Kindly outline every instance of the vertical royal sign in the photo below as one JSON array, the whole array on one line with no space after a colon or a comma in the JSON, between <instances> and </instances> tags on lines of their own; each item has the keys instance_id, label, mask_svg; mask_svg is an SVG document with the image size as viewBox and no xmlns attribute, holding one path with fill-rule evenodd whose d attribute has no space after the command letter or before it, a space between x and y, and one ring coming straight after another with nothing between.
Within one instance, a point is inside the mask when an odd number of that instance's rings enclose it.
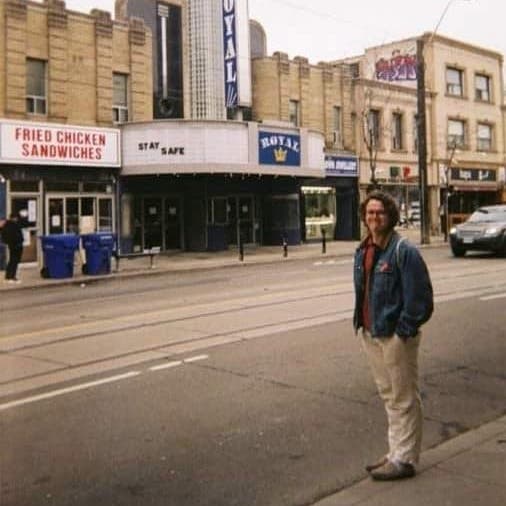
<instances>
[{"instance_id":1,"label":"vertical royal sign","mask_svg":"<svg viewBox=\"0 0 506 506\"><path fill-rule=\"evenodd\" d=\"M226 108L233 108L238 106L238 80L237 76L238 72L237 53L236 18L235 0L223 0L223 29L224 51L225 95Z\"/></svg>"}]
</instances>

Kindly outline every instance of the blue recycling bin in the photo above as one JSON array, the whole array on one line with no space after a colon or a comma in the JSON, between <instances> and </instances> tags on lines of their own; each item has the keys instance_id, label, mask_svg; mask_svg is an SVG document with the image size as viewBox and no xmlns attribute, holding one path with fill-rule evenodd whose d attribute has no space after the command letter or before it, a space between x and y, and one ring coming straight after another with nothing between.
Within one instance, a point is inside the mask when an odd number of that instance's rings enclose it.
<instances>
[{"instance_id":1,"label":"blue recycling bin","mask_svg":"<svg viewBox=\"0 0 506 506\"><path fill-rule=\"evenodd\" d=\"M74 257L79 245L79 236L72 234L57 234L42 236L41 241L44 259L44 266L41 272L42 277L57 278L68 278L73 276Z\"/></svg>"},{"instance_id":2,"label":"blue recycling bin","mask_svg":"<svg viewBox=\"0 0 506 506\"><path fill-rule=\"evenodd\" d=\"M91 234L85 234L81 236L82 244L86 254L86 263L83 269L83 273L91 275L108 274L111 272L111 259L115 244L115 238L114 234L108 233L95 233Z\"/></svg>"}]
</instances>

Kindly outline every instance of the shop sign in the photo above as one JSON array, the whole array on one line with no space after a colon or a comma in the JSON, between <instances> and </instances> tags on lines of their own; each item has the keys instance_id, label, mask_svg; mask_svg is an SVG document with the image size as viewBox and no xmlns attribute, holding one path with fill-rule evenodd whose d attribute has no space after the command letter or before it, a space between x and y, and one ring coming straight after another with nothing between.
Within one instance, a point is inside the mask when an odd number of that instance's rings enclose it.
<instances>
[{"instance_id":1,"label":"shop sign","mask_svg":"<svg viewBox=\"0 0 506 506\"><path fill-rule=\"evenodd\" d=\"M237 77L238 71L237 45L236 28L236 9L235 0L223 0L222 4L223 22L224 59L225 81L225 99L227 108L233 108L238 106L238 81Z\"/></svg>"},{"instance_id":2,"label":"shop sign","mask_svg":"<svg viewBox=\"0 0 506 506\"><path fill-rule=\"evenodd\" d=\"M358 159L354 157L345 157L339 156L325 155L325 168L326 176L351 177L358 177Z\"/></svg>"},{"instance_id":3,"label":"shop sign","mask_svg":"<svg viewBox=\"0 0 506 506\"><path fill-rule=\"evenodd\" d=\"M0 162L7 163L84 166L111 166L116 167L120 166L120 137L119 130L98 128L77 127L62 125L22 122L0 121Z\"/></svg>"},{"instance_id":4,"label":"shop sign","mask_svg":"<svg viewBox=\"0 0 506 506\"><path fill-rule=\"evenodd\" d=\"M259 164L291 166L300 166L300 135L284 134L262 131L259 134Z\"/></svg>"},{"instance_id":5,"label":"shop sign","mask_svg":"<svg viewBox=\"0 0 506 506\"><path fill-rule=\"evenodd\" d=\"M150 141L148 142L142 142L138 143L137 147L139 152L145 152L149 151L152 152L156 152L163 156L173 155L178 156L185 156L185 147L183 146L170 145L170 146L163 145L158 141Z\"/></svg>"},{"instance_id":6,"label":"shop sign","mask_svg":"<svg viewBox=\"0 0 506 506\"><path fill-rule=\"evenodd\" d=\"M455 168L451 168L451 177L452 181L461 181L484 182L496 182L497 178L496 170L484 169L474 169L476 168L469 169Z\"/></svg>"}]
</instances>

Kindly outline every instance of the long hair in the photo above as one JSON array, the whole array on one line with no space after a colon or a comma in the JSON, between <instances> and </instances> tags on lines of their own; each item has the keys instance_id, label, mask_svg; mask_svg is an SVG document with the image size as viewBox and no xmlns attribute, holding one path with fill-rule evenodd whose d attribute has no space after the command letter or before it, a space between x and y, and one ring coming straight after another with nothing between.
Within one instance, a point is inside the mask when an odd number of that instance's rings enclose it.
<instances>
[{"instance_id":1,"label":"long hair","mask_svg":"<svg viewBox=\"0 0 506 506\"><path fill-rule=\"evenodd\" d=\"M400 216L398 207L396 202L393 197L389 194L383 191L379 190L375 190L366 195L365 199L360 206L360 216L363 223L366 224L365 218L366 216L366 208L369 201L374 200L381 201L385 209L386 216L388 217L388 225L391 230L396 226L399 221Z\"/></svg>"}]
</instances>

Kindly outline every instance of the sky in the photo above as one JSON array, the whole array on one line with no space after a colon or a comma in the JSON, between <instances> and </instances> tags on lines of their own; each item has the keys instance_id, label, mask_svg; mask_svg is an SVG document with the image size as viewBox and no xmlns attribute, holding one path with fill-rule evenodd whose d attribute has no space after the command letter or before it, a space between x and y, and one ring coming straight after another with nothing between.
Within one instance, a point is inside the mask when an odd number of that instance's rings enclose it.
<instances>
[{"instance_id":1,"label":"sky","mask_svg":"<svg viewBox=\"0 0 506 506\"><path fill-rule=\"evenodd\" d=\"M260 22L266 31L268 55L278 51L288 53L289 57L304 56L313 64L362 54L366 48L418 35L426 31L433 31L439 25L437 33L506 54L506 0L309 0L249 0L250 17ZM92 8L99 8L114 13L114 0L66 0L66 8L88 13Z\"/></svg>"}]
</instances>

